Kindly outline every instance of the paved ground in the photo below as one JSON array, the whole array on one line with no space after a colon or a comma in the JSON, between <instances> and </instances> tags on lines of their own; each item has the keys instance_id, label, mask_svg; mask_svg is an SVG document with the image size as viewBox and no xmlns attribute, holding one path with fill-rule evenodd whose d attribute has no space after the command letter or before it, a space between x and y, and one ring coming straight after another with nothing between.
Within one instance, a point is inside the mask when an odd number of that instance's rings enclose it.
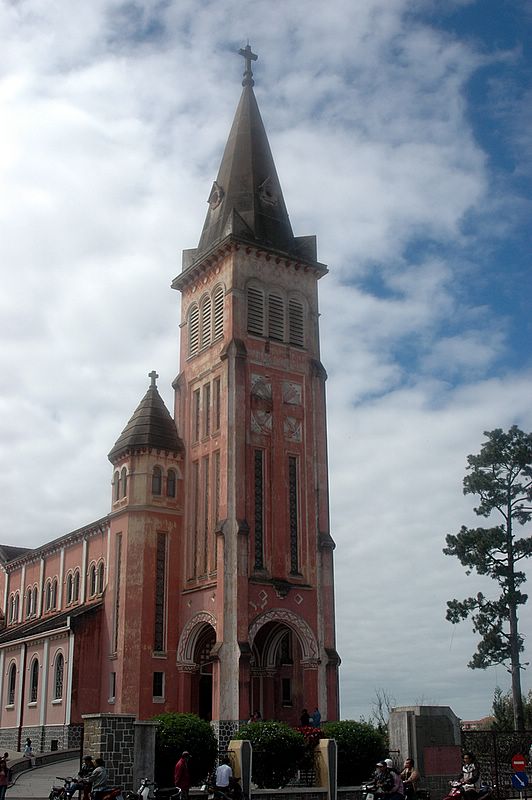
<instances>
[{"instance_id":1,"label":"paved ground","mask_svg":"<svg viewBox=\"0 0 532 800\"><path fill-rule=\"evenodd\" d=\"M60 782L56 780L56 776L72 776L76 775L79 769L79 758L63 761L59 761L26 771L15 776L15 783L7 789L6 800L32 800L35 798L48 798L51 788L53 784L60 785Z\"/></svg>"}]
</instances>

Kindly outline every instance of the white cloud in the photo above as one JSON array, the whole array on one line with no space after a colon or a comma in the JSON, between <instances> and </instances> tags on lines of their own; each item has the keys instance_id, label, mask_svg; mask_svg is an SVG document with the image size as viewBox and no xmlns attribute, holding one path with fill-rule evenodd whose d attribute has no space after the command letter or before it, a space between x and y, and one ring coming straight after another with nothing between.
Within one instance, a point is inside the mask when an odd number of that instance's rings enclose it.
<instances>
[{"instance_id":1,"label":"white cloud","mask_svg":"<svg viewBox=\"0 0 532 800\"><path fill-rule=\"evenodd\" d=\"M196 2L123 4L115 0L63 4L30 0L0 5L0 186L0 245L3 391L0 400L0 504L6 542L41 543L107 513L111 470L105 457L145 390L147 372L155 366L167 405L172 408L171 382L178 370L179 296L168 285L180 269L180 250L197 244L208 196L238 97L241 66L232 54L250 34L261 59L256 63L257 93L296 234L319 233L319 255L332 269L322 283L322 343L328 383L333 536L337 539L337 588L344 714L367 713L374 686L388 687L400 703L423 698L453 705L461 716L478 716L488 710L495 681L506 682L504 671L478 676L464 669L475 643L466 626L452 627L444 621L445 601L469 585L459 566L441 554L445 534L471 518L471 504L460 495L466 454L479 448L483 430L516 422L530 430L531 373L494 371L513 346L506 319L468 296L468 284L482 276L482 239L464 223L474 214L485 230L508 232L509 212L521 202L497 179L470 126L464 87L477 68L491 60L471 43L428 26L414 16L421 6L408 0L351 2ZM421 251L411 258L410 247L421 242ZM28 501L28 475L34 488Z\"/></svg>"}]
</instances>

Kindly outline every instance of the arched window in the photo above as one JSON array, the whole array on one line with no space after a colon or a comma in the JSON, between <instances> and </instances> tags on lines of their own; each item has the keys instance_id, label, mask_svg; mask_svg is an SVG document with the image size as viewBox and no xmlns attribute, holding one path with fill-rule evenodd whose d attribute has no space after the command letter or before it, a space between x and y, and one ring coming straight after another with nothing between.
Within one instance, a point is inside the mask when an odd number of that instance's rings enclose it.
<instances>
[{"instance_id":1,"label":"arched window","mask_svg":"<svg viewBox=\"0 0 532 800\"><path fill-rule=\"evenodd\" d=\"M32 588L30 587L29 586L26 592L26 617L29 618L32 614Z\"/></svg>"},{"instance_id":2,"label":"arched window","mask_svg":"<svg viewBox=\"0 0 532 800\"><path fill-rule=\"evenodd\" d=\"M211 298L207 295L202 299L201 306L201 312L200 317L201 321L200 340L200 347L203 348L207 346L211 343L211 333L212 313Z\"/></svg>"},{"instance_id":3,"label":"arched window","mask_svg":"<svg viewBox=\"0 0 532 800\"><path fill-rule=\"evenodd\" d=\"M127 495L127 471L126 467L123 467L121 471L121 482L120 493L122 498L126 497Z\"/></svg>"},{"instance_id":4,"label":"arched window","mask_svg":"<svg viewBox=\"0 0 532 800\"><path fill-rule=\"evenodd\" d=\"M284 318L284 305L283 298L278 294L273 292L268 295L268 337L280 341L284 341L284 331L285 327Z\"/></svg>"},{"instance_id":5,"label":"arched window","mask_svg":"<svg viewBox=\"0 0 532 800\"><path fill-rule=\"evenodd\" d=\"M9 670L8 685L8 705L13 705L15 701L16 680L17 672L15 663L12 663Z\"/></svg>"},{"instance_id":6,"label":"arched window","mask_svg":"<svg viewBox=\"0 0 532 800\"><path fill-rule=\"evenodd\" d=\"M260 336L264 336L264 296L262 290L250 285L247 292L247 328L249 333Z\"/></svg>"},{"instance_id":7,"label":"arched window","mask_svg":"<svg viewBox=\"0 0 532 800\"><path fill-rule=\"evenodd\" d=\"M162 469L158 466L153 467L152 480L152 495L161 495L162 491Z\"/></svg>"},{"instance_id":8,"label":"arched window","mask_svg":"<svg viewBox=\"0 0 532 800\"><path fill-rule=\"evenodd\" d=\"M176 496L176 473L174 469L169 469L167 475L167 496L172 498Z\"/></svg>"},{"instance_id":9,"label":"arched window","mask_svg":"<svg viewBox=\"0 0 532 800\"><path fill-rule=\"evenodd\" d=\"M17 591L14 596L13 620L14 622L18 621L19 609L19 600L20 602L19 594Z\"/></svg>"},{"instance_id":10,"label":"arched window","mask_svg":"<svg viewBox=\"0 0 532 800\"><path fill-rule=\"evenodd\" d=\"M74 574L73 581L73 602L78 602L79 598L80 586L80 573L77 569Z\"/></svg>"},{"instance_id":11,"label":"arched window","mask_svg":"<svg viewBox=\"0 0 532 800\"><path fill-rule=\"evenodd\" d=\"M45 610L48 611L51 609L52 592L51 587L51 582L47 580L45 591Z\"/></svg>"},{"instance_id":12,"label":"arched window","mask_svg":"<svg viewBox=\"0 0 532 800\"><path fill-rule=\"evenodd\" d=\"M57 579L54 579L52 583L51 592L51 609L56 609L57 605L57 595L58 583Z\"/></svg>"},{"instance_id":13,"label":"arched window","mask_svg":"<svg viewBox=\"0 0 532 800\"><path fill-rule=\"evenodd\" d=\"M33 587L32 608L32 614L35 615L37 614L37 606L38 590L37 586Z\"/></svg>"},{"instance_id":14,"label":"arched window","mask_svg":"<svg viewBox=\"0 0 532 800\"><path fill-rule=\"evenodd\" d=\"M199 346L199 308L197 304L193 304L189 311L188 320L188 354L191 356L198 352Z\"/></svg>"},{"instance_id":15,"label":"arched window","mask_svg":"<svg viewBox=\"0 0 532 800\"><path fill-rule=\"evenodd\" d=\"M30 683L29 702L33 703L37 702L38 694L39 672L39 662L37 658L35 658L32 663L30 673Z\"/></svg>"},{"instance_id":16,"label":"arched window","mask_svg":"<svg viewBox=\"0 0 532 800\"><path fill-rule=\"evenodd\" d=\"M113 478L113 501L119 500L120 494L120 487L119 472L115 470Z\"/></svg>"},{"instance_id":17,"label":"arched window","mask_svg":"<svg viewBox=\"0 0 532 800\"><path fill-rule=\"evenodd\" d=\"M93 597L96 593L96 568L95 564L91 564L89 571L89 596Z\"/></svg>"},{"instance_id":18,"label":"arched window","mask_svg":"<svg viewBox=\"0 0 532 800\"><path fill-rule=\"evenodd\" d=\"M102 594L104 586L104 563L105 562L101 561L98 566L97 571L97 575L96 590L98 594Z\"/></svg>"},{"instance_id":19,"label":"arched window","mask_svg":"<svg viewBox=\"0 0 532 800\"><path fill-rule=\"evenodd\" d=\"M213 341L223 337L224 319L224 288L222 285L218 285L214 290L213 295Z\"/></svg>"},{"instance_id":20,"label":"arched window","mask_svg":"<svg viewBox=\"0 0 532 800\"><path fill-rule=\"evenodd\" d=\"M61 652L59 652L56 657L54 675L54 699L57 700L61 699L63 695L64 667L64 658Z\"/></svg>"},{"instance_id":21,"label":"arched window","mask_svg":"<svg viewBox=\"0 0 532 800\"><path fill-rule=\"evenodd\" d=\"M72 603L73 597L73 578L72 573L68 573L66 581L66 605Z\"/></svg>"},{"instance_id":22,"label":"arched window","mask_svg":"<svg viewBox=\"0 0 532 800\"><path fill-rule=\"evenodd\" d=\"M303 305L298 299L290 298L288 306L289 328L289 344L304 347L304 318Z\"/></svg>"}]
</instances>

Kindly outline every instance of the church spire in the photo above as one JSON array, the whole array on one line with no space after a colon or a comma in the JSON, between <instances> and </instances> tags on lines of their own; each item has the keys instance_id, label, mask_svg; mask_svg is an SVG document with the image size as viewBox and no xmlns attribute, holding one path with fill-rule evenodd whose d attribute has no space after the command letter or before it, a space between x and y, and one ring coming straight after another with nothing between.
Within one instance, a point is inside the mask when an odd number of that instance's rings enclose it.
<instances>
[{"instance_id":1,"label":"church spire","mask_svg":"<svg viewBox=\"0 0 532 800\"><path fill-rule=\"evenodd\" d=\"M249 45L239 51L246 63L243 82L243 89L217 176L208 199L209 207L195 257L201 256L231 234L250 243L289 254L295 251L295 241L269 144L253 90L254 83L251 63L258 58Z\"/></svg>"}]
</instances>

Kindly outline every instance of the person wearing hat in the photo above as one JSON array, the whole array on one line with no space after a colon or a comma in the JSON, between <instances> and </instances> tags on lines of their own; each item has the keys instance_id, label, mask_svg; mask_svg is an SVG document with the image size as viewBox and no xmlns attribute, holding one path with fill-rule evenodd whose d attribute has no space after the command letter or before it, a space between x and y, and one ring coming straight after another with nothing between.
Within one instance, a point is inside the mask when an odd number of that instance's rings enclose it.
<instances>
[{"instance_id":1,"label":"person wearing hat","mask_svg":"<svg viewBox=\"0 0 532 800\"><path fill-rule=\"evenodd\" d=\"M404 789L402 780L400 775L394 768L392 759L388 758L384 760L385 767L389 778L387 784L388 788L383 788L384 796L389 800L404 800Z\"/></svg>"},{"instance_id":2,"label":"person wearing hat","mask_svg":"<svg viewBox=\"0 0 532 800\"><path fill-rule=\"evenodd\" d=\"M188 763L191 756L188 751L184 751L175 766L174 775L174 785L180 789L183 800L188 800L189 792L191 784L190 772Z\"/></svg>"}]
</instances>

